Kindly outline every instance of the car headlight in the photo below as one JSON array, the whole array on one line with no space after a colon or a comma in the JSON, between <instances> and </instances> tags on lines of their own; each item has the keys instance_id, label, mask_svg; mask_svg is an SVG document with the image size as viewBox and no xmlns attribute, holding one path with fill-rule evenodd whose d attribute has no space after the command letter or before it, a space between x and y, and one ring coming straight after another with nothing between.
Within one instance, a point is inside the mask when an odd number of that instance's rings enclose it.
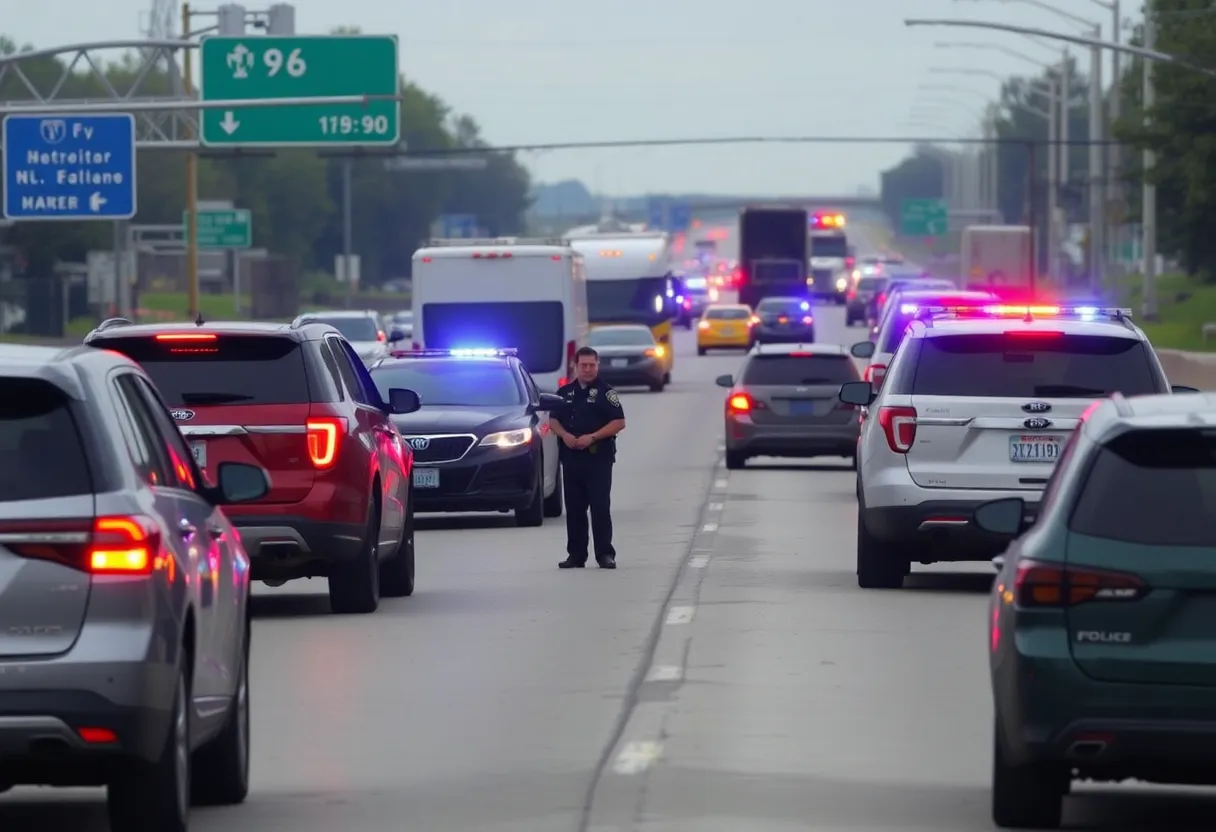
<instances>
[{"instance_id":1,"label":"car headlight","mask_svg":"<svg viewBox=\"0 0 1216 832\"><path fill-rule=\"evenodd\" d=\"M836 289L839 291L844 291L849 283L845 277L839 277L836 282Z\"/></svg>"},{"instance_id":2,"label":"car headlight","mask_svg":"<svg viewBox=\"0 0 1216 832\"><path fill-rule=\"evenodd\" d=\"M527 444L532 441L533 433L532 428L491 433L483 437L479 444L481 446L490 446L502 448L512 448Z\"/></svg>"}]
</instances>

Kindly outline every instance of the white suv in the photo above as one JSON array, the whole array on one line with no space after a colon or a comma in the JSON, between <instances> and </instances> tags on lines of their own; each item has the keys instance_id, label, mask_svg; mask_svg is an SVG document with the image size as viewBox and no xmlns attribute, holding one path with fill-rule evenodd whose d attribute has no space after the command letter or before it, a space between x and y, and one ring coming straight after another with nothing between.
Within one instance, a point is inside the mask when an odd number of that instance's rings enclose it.
<instances>
[{"instance_id":1,"label":"white suv","mask_svg":"<svg viewBox=\"0 0 1216 832\"><path fill-rule=\"evenodd\" d=\"M910 325L879 391L866 381L844 384L840 393L841 402L870 408L858 446L858 500L857 577L861 588L898 588L914 563L986 560L1003 551L1008 541L979 530L972 521L974 508L986 501L1008 497L1023 498L1033 514L1062 447L1090 403L1115 391L1130 395L1170 392L1161 364L1143 332L1129 320L1130 310L1089 307L1006 307L991 305L965 308L926 307ZM1173 392L1195 392L1190 388L1174 387Z\"/></svg>"}]
</instances>

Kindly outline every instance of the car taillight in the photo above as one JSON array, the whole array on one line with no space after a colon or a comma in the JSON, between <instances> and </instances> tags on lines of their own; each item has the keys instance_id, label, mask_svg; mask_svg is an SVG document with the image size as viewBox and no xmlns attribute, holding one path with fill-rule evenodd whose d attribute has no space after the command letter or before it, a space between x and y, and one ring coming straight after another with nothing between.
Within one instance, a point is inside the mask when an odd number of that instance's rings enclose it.
<instances>
[{"instance_id":1,"label":"car taillight","mask_svg":"<svg viewBox=\"0 0 1216 832\"><path fill-rule=\"evenodd\" d=\"M702 330L706 330L710 329L710 324L707 320L703 320L698 323L698 329Z\"/></svg>"},{"instance_id":2,"label":"car taillight","mask_svg":"<svg viewBox=\"0 0 1216 832\"><path fill-rule=\"evenodd\" d=\"M1023 607L1067 607L1090 602L1114 602L1139 600L1150 591L1147 583L1136 575L1122 572L1019 560L1015 580L1015 597L1017 605Z\"/></svg>"},{"instance_id":3,"label":"car taillight","mask_svg":"<svg viewBox=\"0 0 1216 832\"><path fill-rule=\"evenodd\" d=\"M879 423L883 430L890 449L895 453L906 454L912 446L916 436L916 409L908 407L880 407L878 414Z\"/></svg>"},{"instance_id":4,"label":"car taillight","mask_svg":"<svg viewBox=\"0 0 1216 832\"><path fill-rule=\"evenodd\" d=\"M0 543L13 553L26 558L51 561L95 575L149 575L156 564L161 545L161 532L154 520L142 515L123 515L64 521L45 521L25 520L0 523Z\"/></svg>"},{"instance_id":5,"label":"car taillight","mask_svg":"<svg viewBox=\"0 0 1216 832\"><path fill-rule=\"evenodd\" d=\"M886 300L886 293L880 293L877 297L876 301L877 309L881 310Z\"/></svg>"},{"instance_id":6,"label":"car taillight","mask_svg":"<svg viewBox=\"0 0 1216 832\"><path fill-rule=\"evenodd\" d=\"M871 383L876 388L880 386L885 376L887 369L887 365L883 364L871 364L866 367L863 375L863 379Z\"/></svg>"},{"instance_id":7,"label":"car taillight","mask_svg":"<svg viewBox=\"0 0 1216 832\"><path fill-rule=\"evenodd\" d=\"M730 396L727 401L727 412L732 415L745 414L760 408L760 403L756 402L748 393L738 393Z\"/></svg>"},{"instance_id":8,"label":"car taillight","mask_svg":"<svg viewBox=\"0 0 1216 832\"><path fill-rule=\"evenodd\" d=\"M802 320L802 324L807 325L813 324L813 320L812 316L803 316Z\"/></svg>"},{"instance_id":9,"label":"car taillight","mask_svg":"<svg viewBox=\"0 0 1216 832\"><path fill-rule=\"evenodd\" d=\"M683 301L683 308L687 310L691 309L692 303L688 298Z\"/></svg>"},{"instance_id":10,"label":"car taillight","mask_svg":"<svg viewBox=\"0 0 1216 832\"><path fill-rule=\"evenodd\" d=\"M383 343L387 343L387 338L386 334L382 331L377 331L377 338L378 342Z\"/></svg>"},{"instance_id":11,"label":"car taillight","mask_svg":"<svg viewBox=\"0 0 1216 832\"><path fill-rule=\"evenodd\" d=\"M847 299L850 301L854 301L857 295L857 291L856 287L848 289L850 290L847 293Z\"/></svg>"},{"instance_id":12,"label":"car taillight","mask_svg":"<svg viewBox=\"0 0 1216 832\"><path fill-rule=\"evenodd\" d=\"M347 425L345 418L309 418L306 422L307 447L310 459L315 468L322 469L332 467L336 461L341 440L346 433Z\"/></svg>"},{"instance_id":13,"label":"car taillight","mask_svg":"<svg viewBox=\"0 0 1216 832\"><path fill-rule=\"evenodd\" d=\"M758 325L761 323L761 319L757 316L754 315L749 318L748 323L749 327Z\"/></svg>"}]
</instances>

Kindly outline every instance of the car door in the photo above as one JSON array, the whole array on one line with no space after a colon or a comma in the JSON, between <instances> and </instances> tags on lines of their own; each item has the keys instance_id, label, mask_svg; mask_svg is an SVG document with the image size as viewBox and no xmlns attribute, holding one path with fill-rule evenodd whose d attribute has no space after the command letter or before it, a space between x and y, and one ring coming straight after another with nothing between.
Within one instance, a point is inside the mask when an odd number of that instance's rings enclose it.
<instances>
[{"instance_id":1,"label":"car door","mask_svg":"<svg viewBox=\"0 0 1216 832\"><path fill-rule=\"evenodd\" d=\"M192 670L192 695L196 703L223 694L222 674L216 664L214 622L216 583L214 572L219 566L218 555L208 539L199 532L205 526L204 517L193 504L193 487L198 481L197 469L183 443L175 451L166 443L156 421L154 409L163 409L163 405L153 405L141 388L142 377L135 371L116 373L111 380L117 401L123 412L124 429L133 458L147 478L155 497L157 510L168 528L164 544L176 557L189 587L184 602L195 611L195 666ZM183 620L187 612L184 607L177 611Z\"/></svg>"},{"instance_id":2,"label":"car door","mask_svg":"<svg viewBox=\"0 0 1216 832\"><path fill-rule=\"evenodd\" d=\"M173 461L180 487L177 496L184 516L195 529L194 537L200 550L205 548L210 587L200 586L201 607L209 614L212 646L211 659L219 691L206 693L223 699L212 703L198 703L204 712L213 710L222 715L229 696L235 692L243 660L249 595L249 560L224 513L200 495L198 489L202 479L182 434L169 415L168 407L153 386L144 378L136 377L135 384L148 408L159 436ZM196 700L203 693L196 690Z\"/></svg>"},{"instance_id":3,"label":"car door","mask_svg":"<svg viewBox=\"0 0 1216 832\"><path fill-rule=\"evenodd\" d=\"M350 398L354 404L360 440L375 454L381 481L381 521L380 542L395 545L400 538L404 528L406 511L407 485L400 462L402 455L400 435L387 413L376 386L362 361L348 342L336 336L328 336L327 340Z\"/></svg>"},{"instance_id":4,"label":"car door","mask_svg":"<svg viewBox=\"0 0 1216 832\"><path fill-rule=\"evenodd\" d=\"M536 412L535 416L537 432L541 439L542 447L543 474L544 480L543 491L546 496L550 495L557 482L557 476L559 464L559 450L557 437L551 429L549 412ZM533 379L525 371L523 375L530 403L534 408L539 405L539 391Z\"/></svg>"}]
</instances>

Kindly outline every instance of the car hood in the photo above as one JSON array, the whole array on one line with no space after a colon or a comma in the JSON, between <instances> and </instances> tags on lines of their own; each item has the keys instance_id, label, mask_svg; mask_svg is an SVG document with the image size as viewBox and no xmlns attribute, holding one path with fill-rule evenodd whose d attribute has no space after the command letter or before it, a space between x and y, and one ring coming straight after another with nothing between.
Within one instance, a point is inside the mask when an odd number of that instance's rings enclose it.
<instances>
[{"instance_id":1,"label":"car hood","mask_svg":"<svg viewBox=\"0 0 1216 832\"><path fill-rule=\"evenodd\" d=\"M509 408L487 408L464 406L448 406L438 405L429 407L424 405L421 410L409 414L392 416L392 421L403 435L469 433L480 436L496 431L517 429L528 426L530 421L522 405Z\"/></svg>"}]
</instances>

